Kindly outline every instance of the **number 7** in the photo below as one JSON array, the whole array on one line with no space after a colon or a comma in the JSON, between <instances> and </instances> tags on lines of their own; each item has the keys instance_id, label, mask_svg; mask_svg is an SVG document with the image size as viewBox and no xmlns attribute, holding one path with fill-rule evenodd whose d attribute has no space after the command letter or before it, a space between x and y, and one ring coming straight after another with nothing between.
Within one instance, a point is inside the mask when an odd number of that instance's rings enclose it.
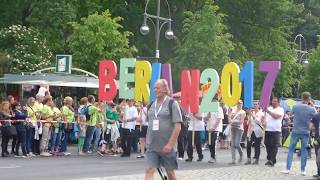
<instances>
[{"instance_id":1,"label":"number 7","mask_svg":"<svg viewBox=\"0 0 320 180\"><path fill-rule=\"evenodd\" d=\"M267 72L266 78L265 78L261 93L260 99L260 103L261 107L265 108L268 107L270 100L271 93L274 86L275 81L279 72L281 68L281 62L279 61L261 61L259 65L259 71L262 72Z\"/></svg>"}]
</instances>

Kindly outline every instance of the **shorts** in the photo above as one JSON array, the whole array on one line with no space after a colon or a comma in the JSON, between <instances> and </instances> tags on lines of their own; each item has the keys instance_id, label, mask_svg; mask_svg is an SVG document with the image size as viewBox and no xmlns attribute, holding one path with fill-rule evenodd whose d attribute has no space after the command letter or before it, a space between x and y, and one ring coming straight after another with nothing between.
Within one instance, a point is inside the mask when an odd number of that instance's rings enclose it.
<instances>
[{"instance_id":1,"label":"shorts","mask_svg":"<svg viewBox=\"0 0 320 180\"><path fill-rule=\"evenodd\" d=\"M152 151L146 153L146 162L148 167L159 168L160 166L165 168L167 170L174 170L178 169L177 154L177 153L173 151L173 152L170 153L165 155L159 152Z\"/></svg>"},{"instance_id":2,"label":"shorts","mask_svg":"<svg viewBox=\"0 0 320 180\"><path fill-rule=\"evenodd\" d=\"M140 133L139 134L139 138L146 138L146 137L148 126L142 126L141 131L139 131Z\"/></svg>"}]
</instances>

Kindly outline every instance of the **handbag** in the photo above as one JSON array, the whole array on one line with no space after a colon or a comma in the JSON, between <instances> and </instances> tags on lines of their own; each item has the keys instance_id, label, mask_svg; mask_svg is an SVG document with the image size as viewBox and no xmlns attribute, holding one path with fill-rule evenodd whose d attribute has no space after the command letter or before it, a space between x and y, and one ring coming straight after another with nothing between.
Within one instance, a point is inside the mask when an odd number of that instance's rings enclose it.
<instances>
[{"instance_id":1,"label":"handbag","mask_svg":"<svg viewBox=\"0 0 320 180\"><path fill-rule=\"evenodd\" d=\"M10 136L17 136L17 132L15 126L11 126L13 125L6 127L8 128L8 132Z\"/></svg>"}]
</instances>

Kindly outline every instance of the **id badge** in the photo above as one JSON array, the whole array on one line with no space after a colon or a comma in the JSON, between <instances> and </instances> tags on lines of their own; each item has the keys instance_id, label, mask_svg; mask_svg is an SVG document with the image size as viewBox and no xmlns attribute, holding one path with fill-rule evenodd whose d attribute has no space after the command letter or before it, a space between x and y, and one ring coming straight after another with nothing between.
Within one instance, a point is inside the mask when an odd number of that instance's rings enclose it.
<instances>
[{"instance_id":1,"label":"id badge","mask_svg":"<svg viewBox=\"0 0 320 180\"><path fill-rule=\"evenodd\" d=\"M154 131L158 131L159 129L159 120L155 119L154 121L153 119L153 126L152 130Z\"/></svg>"},{"instance_id":2,"label":"id badge","mask_svg":"<svg viewBox=\"0 0 320 180\"><path fill-rule=\"evenodd\" d=\"M59 132L59 128L55 127L55 131L53 132L58 133Z\"/></svg>"}]
</instances>

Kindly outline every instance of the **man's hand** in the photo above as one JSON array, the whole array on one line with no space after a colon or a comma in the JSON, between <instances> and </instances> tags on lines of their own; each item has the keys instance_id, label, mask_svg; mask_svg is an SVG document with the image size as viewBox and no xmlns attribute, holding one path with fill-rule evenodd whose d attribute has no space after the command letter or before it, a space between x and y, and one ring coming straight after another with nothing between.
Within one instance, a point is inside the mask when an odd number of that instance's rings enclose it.
<instances>
[{"instance_id":1,"label":"man's hand","mask_svg":"<svg viewBox=\"0 0 320 180\"><path fill-rule=\"evenodd\" d=\"M166 144L163 149L162 152L164 154L170 154L168 153L172 152L172 148L174 147L170 146L172 145Z\"/></svg>"}]
</instances>

